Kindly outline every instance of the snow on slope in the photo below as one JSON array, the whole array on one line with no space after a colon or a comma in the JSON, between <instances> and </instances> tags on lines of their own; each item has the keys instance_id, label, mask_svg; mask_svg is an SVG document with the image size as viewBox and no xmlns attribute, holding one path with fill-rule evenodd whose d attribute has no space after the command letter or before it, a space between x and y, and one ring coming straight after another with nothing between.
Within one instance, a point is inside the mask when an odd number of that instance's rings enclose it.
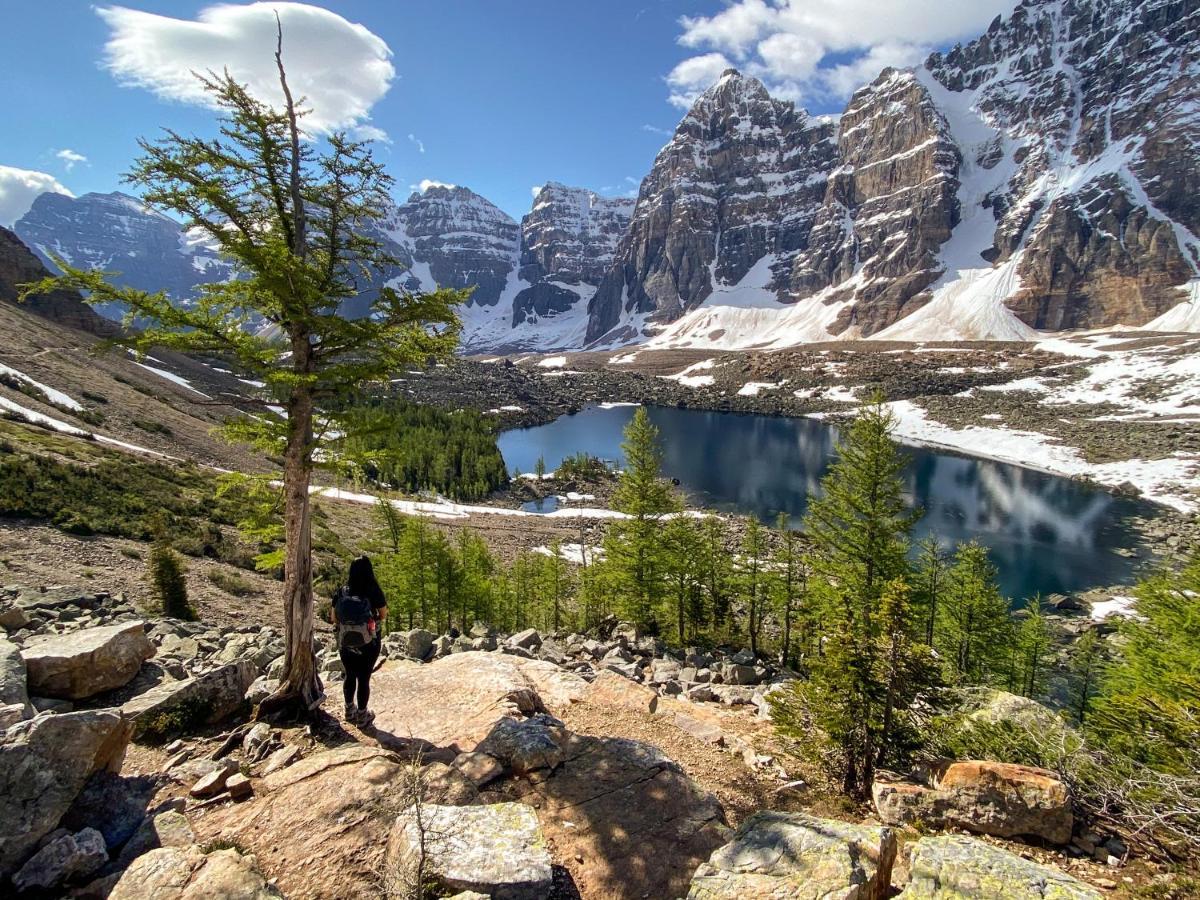
<instances>
[{"instance_id":1,"label":"snow on slope","mask_svg":"<svg viewBox=\"0 0 1200 900\"><path fill-rule=\"evenodd\" d=\"M0 375L7 375L33 388L41 393L53 404L78 412L84 409L82 405L64 392L55 389L41 383L19 371L6 365L0 364Z\"/></svg>"}]
</instances>

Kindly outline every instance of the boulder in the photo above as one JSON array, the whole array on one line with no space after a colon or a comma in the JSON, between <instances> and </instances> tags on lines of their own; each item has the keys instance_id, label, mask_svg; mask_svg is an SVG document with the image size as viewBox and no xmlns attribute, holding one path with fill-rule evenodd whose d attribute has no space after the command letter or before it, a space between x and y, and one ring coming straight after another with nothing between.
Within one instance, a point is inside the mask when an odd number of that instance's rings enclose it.
<instances>
[{"instance_id":1,"label":"boulder","mask_svg":"<svg viewBox=\"0 0 1200 900\"><path fill-rule=\"evenodd\" d=\"M726 665L723 672L725 683L731 685L754 685L761 682L763 675L754 666L734 663Z\"/></svg>"},{"instance_id":2,"label":"boulder","mask_svg":"<svg viewBox=\"0 0 1200 900\"><path fill-rule=\"evenodd\" d=\"M725 742L725 735L719 726L712 722L701 720L681 712L676 712L673 718L673 722L677 728L703 742L717 746L723 746Z\"/></svg>"},{"instance_id":3,"label":"boulder","mask_svg":"<svg viewBox=\"0 0 1200 900\"><path fill-rule=\"evenodd\" d=\"M238 765L231 759L222 760L218 767L201 777L191 788L189 792L192 797L199 799L206 799L216 796L224 791L230 778L238 772Z\"/></svg>"},{"instance_id":4,"label":"boulder","mask_svg":"<svg viewBox=\"0 0 1200 900\"><path fill-rule=\"evenodd\" d=\"M449 890L477 891L498 900L542 900L549 895L553 881L552 862L535 811L521 803L500 803L491 805L458 807L426 804L420 809L420 816L411 808L401 813L397 819L388 844L388 865L390 870L410 873L418 869L424 845L424 866L427 876Z\"/></svg>"},{"instance_id":5,"label":"boulder","mask_svg":"<svg viewBox=\"0 0 1200 900\"><path fill-rule=\"evenodd\" d=\"M427 631L423 628L415 628L409 631L392 631L382 639L390 655L394 649L403 656L420 661L427 659L433 647L434 636L432 631Z\"/></svg>"},{"instance_id":6,"label":"boulder","mask_svg":"<svg viewBox=\"0 0 1200 900\"><path fill-rule=\"evenodd\" d=\"M225 783L225 788L228 792L231 798L237 800L244 799L252 795L253 789L250 779L241 773L237 772L230 776Z\"/></svg>"},{"instance_id":7,"label":"boulder","mask_svg":"<svg viewBox=\"0 0 1200 900\"><path fill-rule=\"evenodd\" d=\"M297 760L300 754L300 748L293 744L282 747L272 753L267 759L262 772L264 777L289 766Z\"/></svg>"},{"instance_id":8,"label":"boulder","mask_svg":"<svg viewBox=\"0 0 1200 900\"><path fill-rule=\"evenodd\" d=\"M1073 824L1071 800L1066 786L1050 771L1026 766L988 761L942 762L921 772L915 782L877 781L873 786L873 800L881 820L892 825L919 823L932 828L955 828L1000 837L1033 836L1060 845L1070 840Z\"/></svg>"},{"instance_id":9,"label":"boulder","mask_svg":"<svg viewBox=\"0 0 1200 900\"><path fill-rule=\"evenodd\" d=\"M256 671L248 660L240 659L201 675L174 682L166 682L126 702L122 707L122 712L133 720L136 737L149 732L164 733L194 724L213 724L222 720L242 706L246 692L255 679Z\"/></svg>"},{"instance_id":10,"label":"boulder","mask_svg":"<svg viewBox=\"0 0 1200 900\"><path fill-rule=\"evenodd\" d=\"M1040 735L1058 740L1070 734L1073 730L1062 717L1047 707L1029 698L994 689L982 689L973 693L967 704L969 711L965 719L970 723L997 724L1008 724Z\"/></svg>"},{"instance_id":11,"label":"boulder","mask_svg":"<svg viewBox=\"0 0 1200 900\"><path fill-rule=\"evenodd\" d=\"M102 769L92 776L59 822L59 826L76 832L89 827L99 831L110 849L118 849L135 833L145 818L147 809L163 781L160 776L124 776Z\"/></svg>"},{"instance_id":12,"label":"boulder","mask_svg":"<svg viewBox=\"0 0 1200 900\"><path fill-rule=\"evenodd\" d=\"M61 635L36 637L27 642L21 653L27 666L28 687L31 693L43 696L74 700L86 698L127 684L137 673L143 662L154 654L154 647L146 635L144 621L132 621L115 625L84 629Z\"/></svg>"},{"instance_id":13,"label":"boulder","mask_svg":"<svg viewBox=\"0 0 1200 900\"><path fill-rule=\"evenodd\" d=\"M93 874L108 862L108 852L103 836L96 829L88 828L75 833L67 832L50 841L31 857L12 878L13 886L20 892L36 889L49 890L60 887L70 881L81 880Z\"/></svg>"},{"instance_id":14,"label":"boulder","mask_svg":"<svg viewBox=\"0 0 1200 900\"><path fill-rule=\"evenodd\" d=\"M586 701L593 704L624 707L640 712L653 713L657 707L659 698L655 691L611 670L602 670L588 687L584 695Z\"/></svg>"},{"instance_id":15,"label":"boulder","mask_svg":"<svg viewBox=\"0 0 1200 900\"><path fill-rule=\"evenodd\" d=\"M196 842L195 834L185 815L177 810L167 810L142 820L142 824L121 850L117 863L124 868L133 860L149 851L163 847L185 847Z\"/></svg>"},{"instance_id":16,"label":"boulder","mask_svg":"<svg viewBox=\"0 0 1200 900\"><path fill-rule=\"evenodd\" d=\"M562 761L563 755L562 744L565 738L565 730L561 722L547 715L539 714L528 719L520 720L505 718L499 720L488 735L477 745L476 752L486 754L501 762L509 772L520 775L540 769L552 769Z\"/></svg>"},{"instance_id":17,"label":"boulder","mask_svg":"<svg viewBox=\"0 0 1200 900\"><path fill-rule=\"evenodd\" d=\"M1058 870L1023 858L981 841L963 835L942 835L921 838L910 850L910 881L899 897L905 900L1100 900L1099 892Z\"/></svg>"},{"instance_id":18,"label":"boulder","mask_svg":"<svg viewBox=\"0 0 1200 900\"><path fill-rule=\"evenodd\" d=\"M689 900L764 900L787 897L791 900L882 900L890 891L891 872L897 849L896 837L890 829L853 824L801 814L759 811L744 822L731 842L720 848L695 872L688 895Z\"/></svg>"},{"instance_id":19,"label":"boulder","mask_svg":"<svg viewBox=\"0 0 1200 900\"><path fill-rule=\"evenodd\" d=\"M112 709L39 716L22 722L7 730L0 745L0 876L13 872L40 840L55 828L89 779L97 771L119 772L132 731L132 724Z\"/></svg>"},{"instance_id":20,"label":"boulder","mask_svg":"<svg viewBox=\"0 0 1200 900\"><path fill-rule=\"evenodd\" d=\"M519 648L529 650L534 650L541 646L542 642L542 638L537 630L531 628L514 634L508 638L506 644L511 647Z\"/></svg>"},{"instance_id":21,"label":"boulder","mask_svg":"<svg viewBox=\"0 0 1200 900\"><path fill-rule=\"evenodd\" d=\"M234 849L222 849L206 854L196 844L185 847L165 847L152 850L134 860L117 881L108 900L205 900L209 898L226 898L230 900L273 900L284 896L258 872L254 856L244 856Z\"/></svg>"},{"instance_id":22,"label":"boulder","mask_svg":"<svg viewBox=\"0 0 1200 900\"><path fill-rule=\"evenodd\" d=\"M27 689L26 666L18 646L0 636L0 731L21 720L32 717L34 709L29 700Z\"/></svg>"}]
</instances>

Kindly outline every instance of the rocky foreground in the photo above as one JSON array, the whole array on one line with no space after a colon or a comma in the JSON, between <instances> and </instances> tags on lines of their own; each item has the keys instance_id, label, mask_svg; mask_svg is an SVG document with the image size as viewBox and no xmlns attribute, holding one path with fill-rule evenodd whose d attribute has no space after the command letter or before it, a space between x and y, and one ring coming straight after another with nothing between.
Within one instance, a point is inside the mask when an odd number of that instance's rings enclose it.
<instances>
[{"instance_id":1,"label":"rocky foreground","mask_svg":"<svg viewBox=\"0 0 1200 900\"><path fill-rule=\"evenodd\" d=\"M146 620L118 597L66 588L33 589L0 587L0 713L0 887L17 895L131 898L408 896L415 878L464 898L883 898L1091 898L1112 887L1129 853L1116 837L1088 834L1075 822L1068 788L1050 772L983 761L943 761L875 784L875 810L863 822L826 819L795 810L803 788L763 746L765 698L795 676L749 654L693 651L674 657L661 643L617 622L591 635L493 634L481 627L464 637L409 630L385 637L385 662L372 681L375 724L361 730L332 717L303 729L248 722L249 706L273 687L283 645L271 627L222 628L165 619ZM1032 702L997 694L978 714L1055 717ZM759 789L752 802L733 802L711 771L735 772ZM333 696L340 663L321 636L321 666ZM1067 865L1084 880L1031 857Z\"/></svg>"}]
</instances>

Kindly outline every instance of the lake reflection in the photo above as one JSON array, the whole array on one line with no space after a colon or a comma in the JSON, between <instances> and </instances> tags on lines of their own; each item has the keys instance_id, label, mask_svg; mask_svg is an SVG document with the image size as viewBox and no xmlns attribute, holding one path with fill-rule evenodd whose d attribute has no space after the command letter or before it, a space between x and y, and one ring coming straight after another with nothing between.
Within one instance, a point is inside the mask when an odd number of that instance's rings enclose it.
<instances>
[{"instance_id":1,"label":"lake reflection","mask_svg":"<svg viewBox=\"0 0 1200 900\"><path fill-rule=\"evenodd\" d=\"M933 533L945 547L973 537L988 547L1007 595L1019 598L1038 593L1064 593L1134 580L1139 562L1114 552L1137 544L1138 537L1127 522L1132 515L1155 515L1154 505L1063 478L988 460L905 447L910 463L904 476L909 500L926 511L915 530L918 537ZM651 407L648 413L662 435L665 475L678 479L698 505L753 514L770 524L783 511L797 524L831 459L837 430L817 420ZM634 407L592 408L543 426L504 432L498 441L510 470L532 471L540 455L551 470L565 457L581 451L620 463L621 432L633 414Z\"/></svg>"}]
</instances>

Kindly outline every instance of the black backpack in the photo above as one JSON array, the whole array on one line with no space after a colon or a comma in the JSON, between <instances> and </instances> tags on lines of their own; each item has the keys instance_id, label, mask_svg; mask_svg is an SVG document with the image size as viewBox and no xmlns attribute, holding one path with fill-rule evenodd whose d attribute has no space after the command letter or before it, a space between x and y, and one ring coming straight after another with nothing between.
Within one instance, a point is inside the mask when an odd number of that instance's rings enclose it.
<instances>
[{"instance_id":1,"label":"black backpack","mask_svg":"<svg viewBox=\"0 0 1200 900\"><path fill-rule=\"evenodd\" d=\"M376 635L373 607L368 600L350 593L346 588L342 586L336 593L333 599L333 607L337 622L337 641L339 649L358 649L374 640Z\"/></svg>"}]
</instances>

